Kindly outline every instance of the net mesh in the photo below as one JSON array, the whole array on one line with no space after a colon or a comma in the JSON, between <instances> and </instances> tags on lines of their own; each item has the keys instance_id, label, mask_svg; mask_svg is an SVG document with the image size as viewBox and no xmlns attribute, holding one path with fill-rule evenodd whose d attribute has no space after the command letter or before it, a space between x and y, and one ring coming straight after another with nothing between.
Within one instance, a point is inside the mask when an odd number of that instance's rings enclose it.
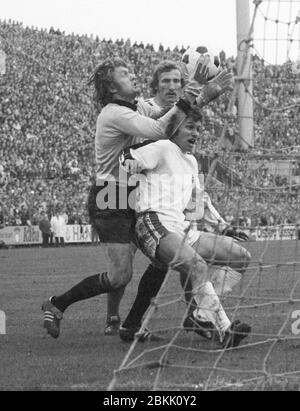
<instances>
[{"instance_id":1,"label":"net mesh","mask_svg":"<svg viewBox=\"0 0 300 411\"><path fill-rule=\"evenodd\" d=\"M251 262L240 282L229 295L221 297L221 302L231 320L241 319L252 326L252 333L239 347L225 350L214 342L204 340L193 332L186 332L183 324L188 312L184 294L178 282L178 274L170 269L162 288L147 314L141 330L147 328L164 339L160 342L142 343L134 341L111 382L109 389L156 390L276 390L299 389L300 377L300 308L299 209L300 167L299 150L299 102L300 89L298 68L299 60L299 21L300 1L253 1L251 29L245 43L254 50L253 64L254 80L253 93L244 78L239 80L230 98L205 110L204 137L198 152L199 165L206 178L206 190L219 211L233 226L242 228L249 236L251 241L246 245L252 256ZM235 104L240 81L254 102L255 146L246 152L237 152L241 138L238 130Z\"/></svg>"}]
</instances>

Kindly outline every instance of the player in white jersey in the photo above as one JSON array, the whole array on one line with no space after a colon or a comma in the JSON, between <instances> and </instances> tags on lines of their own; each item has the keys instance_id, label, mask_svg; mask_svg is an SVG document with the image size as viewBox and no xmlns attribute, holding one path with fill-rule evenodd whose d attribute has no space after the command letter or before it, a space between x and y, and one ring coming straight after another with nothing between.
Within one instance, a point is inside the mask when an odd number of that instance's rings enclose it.
<instances>
[{"instance_id":1,"label":"player in white jersey","mask_svg":"<svg viewBox=\"0 0 300 411\"><path fill-rule=\"evenodd\" d=\"M204 214L204 187L200 186L198 178L198 166L195 157L191 154L200 135L201 123L198 115L191 112L170 140L161 141L139 148L130 151L130 155L124 162L124 166L130 169L135 162L134 168L144 172L140 179L139 192L136 209L137 210L136 237L139 248L156 264L164 266L171 264L173 269L185 274L191 281L193 294L197 306L193 313L185 319L185 325L192 327L199 322L202 328L217 329L220 341L225 348L238 346L243 339L250 333L251 327L238 321L231 322L227 316L220 302L218 295L219 290L215 290L210 278L210 274L205 260L215 264L225 265L227 261L232 266L241 262L248 263L251 255L233 240L228 237L197 231L188 230L189 225L184 212L190 205L190 199L194 193L196 200L196 209L193 213L194 218L201 219ZM236 273L237 282L241 277L232 268L226 267L222 271L231 271L231 281ZM230 286L236 285L232 282ZM237 261L233 259L234 255Z\"/></svg>"},{"instance_id":2,"label":"player in white jersey","mask_svg":"<svg viewBox=\"0 0 300 411\"><path fill-rule=\"evenodd\" d=\"M98 118L95 141L97 170L97 183L91 189L88 202L91 220L98 233L105 252L108 267L108 271L87 278L62 295L51 297L43 303L42 308L44 312L44 327L52 337L57 338L60 333L60 322L66 309L74 303L96 296L117 290L125 286L130 281L132 274L132 262L136 249L132 242L132 226L134 222L134 204L130 204L130 194L136 187L127 185L127 174L120 171L118 159L123 148L136 142L135 136L154 139L161 139L169 137L166 130L173 115L178 112L178 123L183 120L192 104L196 104L201 107L225 92L231 84L231 76L226 73L222 73L210 83L199 90L192 80L187 86L184 99L180 99L170 111L158 120L153 119L140 115L137 111L135 100L139 92L139 88L135 79L121 59L106 59L96 70L92 79L96 93L96 98L103 108ZM200 71L206 76L206 65L209 61L203 61Z\"/></svg>"},{"instance_id":3,"label":"player in white jersey","mask_svg":"<svg viewBox=\"0 0 300 411\"><path fill-rule=\"evenodd\" d=\"M153 298L155 298L160 289L168 271L168 267L163 268L154 266L151 264L144 273L140 281L137 294L134 302L120 330L120 336L122 340L129 342L133 341L135 334L139 331L143 317L150 305ZM152 106L154 110L158 110L163 107L175 104L182 94L183 86L183 80L180 68L176 63L167 60L160 63L155 69L150 86L153 97L144 101ZM235 236L238 240L243 241L247 240L247 236L239 230L229 229L227 224L212 205L209 196L205 193L204 201L205 207L204 218L206 223L217 229L220 234L226 230L228 236ZM109 303L108 312L114 313L115 318L119 318L118 310L120 295L116 294L109 295ZM187 301L190 305L191 311L193 306L190 300L192 299L189 291L191 287L187 281L186 276L181 273L180 279L182 286L185 290L185 294ZM244 259L237 268L241 272L245 271L247 264L247 259ZM202 333L198 322L195 326L194 331ZM141 341L147 336L151 337L150 334L145 333L139 337ZM214 277L221 276L217 267ZM235 259L235 255L231 255L231 260ZM239 251L237 247L232 252ZM129 148L125 150L128 153Z\"/></svg>"}]
</instances>

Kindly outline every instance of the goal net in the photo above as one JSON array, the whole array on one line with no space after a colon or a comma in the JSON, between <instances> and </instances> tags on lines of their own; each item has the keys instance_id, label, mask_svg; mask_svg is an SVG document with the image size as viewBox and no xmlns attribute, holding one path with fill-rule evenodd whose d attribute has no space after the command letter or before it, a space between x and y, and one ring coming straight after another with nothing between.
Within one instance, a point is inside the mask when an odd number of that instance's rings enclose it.
<instances>
[{"instance_id":1,"label":"goal net","mask_svg":"<svg viewBox=\"0 0 300 411\"><path fill-rule=\"evenodd\" d=\"M299 21L300 1L257 0L251 3L252 22L248 37L243 40L253 52L253 87L249 87L249 78L237 78L237 85L233 93L204 111L204 123L203 140L198 152L199 165L206 177L206 189L219 212L231 225L242 229L249 235L250 241L244 245L251 253L252 259L239 284L227 295L221 295L221 302L231 320L241 319L252 326L252 333L236 348L224 350L217 343L205 340L193 332L186 332L183 324L188 311L178 274L170 270L162 287L147 313L141 331L147 327L152 332L163 337L163 341L139 343L136 339L130 347L120 367L115 372L109 390L299 390L300 382L300 246L299 240L300 210L299 204L300 176L300 141L299 130L300 118ZM246 150L240 150L242 137L239 131L238 116L236 105L237 89L242 83L253 104L254 144ZM226 63L235 71L235 61Z\"/></svg>"}]
</instances>

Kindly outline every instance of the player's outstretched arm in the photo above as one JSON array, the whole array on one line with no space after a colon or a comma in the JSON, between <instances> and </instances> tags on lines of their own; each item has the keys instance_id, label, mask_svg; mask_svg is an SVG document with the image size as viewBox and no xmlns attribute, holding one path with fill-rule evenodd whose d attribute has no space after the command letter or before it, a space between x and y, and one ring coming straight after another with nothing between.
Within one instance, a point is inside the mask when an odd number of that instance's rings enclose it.
<instances>
[{"instance_id":1,"label":"player's outstretched arm","mask_svg":"<svg viewBox=\"0 0 300 411\"><path fill-rule=\"evenodd\" d=\"M188 79L185 89L183 98L165 114L157 120L146 117L132 110L123 108L121 115L115 117L116 125L122 132L128 135L138 135L142 137L154 140L167 139L173 135L169 133L170 127L172 123L172 130L176 130L188 114L192 106L201 108L224 93L229 90L232 83L232 76L230 73L223 71L211 81L207 82L208 71L207 68L208 60L204 60L197 66L195 74Z\"/></svg>"},{"instance_id":2,"label":"player's outstretched arm","mask_svg":"<svg viewBox=\"0 0 300 411\"><path fill-rule=\"evenodd\" d=\"M137 108L137 112L142 115L148 117L152 119L157 120L165 115L174 105L175 104L169 104L166 106L162 107L154 106L150 104L146 101L139 99L138 101Z\"/></svg>"},{"instance_id":3,"label":"player's outstretched arm","mask_svg":"<svg viewBox=\"0 0 300 411\"><path fill-rule=\"evenodd\" d=\"M114 125L119 131L125 135L136 135L143 138L154 140L167 139L170 137L167 133L168 128L170 123L174 123L175 117L178 125L185 119L189 109L190 109L190 105L182 99L177 104L161 117L157 120L145 116L127 107L119 107L117 112L113 119Z\"/></svg>"}]
</instances>

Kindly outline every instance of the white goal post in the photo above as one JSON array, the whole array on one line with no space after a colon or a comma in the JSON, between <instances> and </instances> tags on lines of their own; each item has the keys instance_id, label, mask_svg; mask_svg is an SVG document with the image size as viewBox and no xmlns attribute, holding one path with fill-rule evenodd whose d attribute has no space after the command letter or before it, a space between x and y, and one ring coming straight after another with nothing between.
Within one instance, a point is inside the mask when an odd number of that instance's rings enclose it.
<instances>
[{"instance_id":1,"label":"white goal post","mask_svg":"<svg viewBox=\"0 0 300 411\"><path fill-rule=\"evenodd\" d=\"M254 131L253 108L253 101L250 94L246 90L245 85L247 85L248 90L252 93L253 86L252 69L252 58L251 48L249 42L249 35L251 34L250 11L250 5L249 0L236 0L237 32L237 76L236 80L239 82L238 91L238 114L239 118L240 142L241 148L246 149L254 146Z\"/></svg>"}]
</instances>

